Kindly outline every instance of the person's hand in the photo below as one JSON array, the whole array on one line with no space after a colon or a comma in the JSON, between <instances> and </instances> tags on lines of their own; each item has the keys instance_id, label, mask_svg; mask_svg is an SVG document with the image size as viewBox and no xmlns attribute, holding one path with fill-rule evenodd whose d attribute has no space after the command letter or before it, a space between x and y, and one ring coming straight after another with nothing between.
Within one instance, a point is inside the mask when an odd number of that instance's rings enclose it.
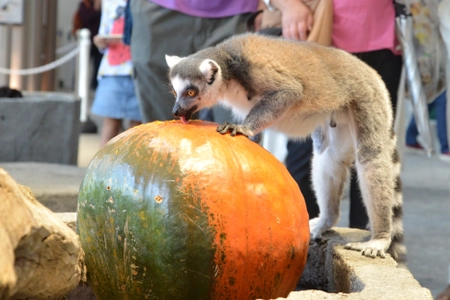
<instances>
[{"instance_id":1,"label":"person's hand","mask_svg":"<svg viewBox=\"0 0 450 300\"><path fill-rule=\"evenodd\" d=\"M107 39L100 36L99 35L95 35L93 38L93 42L96 47L100 50L104 49L108 47L108 41Z\"/></svg>"},{"instance_id":2,"label":"person's hand","mask_svg":"<svg viewBox=\"0 0 450 300\"><path fill-rule=\"evenodd\" d=\"M259 0L258 3L257 11L259 11L258 15L255 18L253 24L253 30L254 32L258 32L261 28L263 15L262 11L265 10L269 9L263 0Z\"/></svg>"},{"instance_id":3,"label":"person's hand","mask_svg":"<svg viewBox=\"0 0 450 300\"><path fill-rule=\"evenodd\" d=\"M282 13L282 31L283 37L288 39L303 40L307 39L308 32L312 29L313 23L313 15L311 11L302 1L298 0L292 1L281 1L284 3L278 7Z\"/></svg>"},{"instance_id":4,"label":"person's hand","mask_svg":"<svg viewBox=\"0 0 450 300\"><path fill-rule=\"evenodd\" d=\"M263 13L259 13L255 18L254 20L253 29L256 33L257 32L261 29Z\"/></svg>"}]
</instances>

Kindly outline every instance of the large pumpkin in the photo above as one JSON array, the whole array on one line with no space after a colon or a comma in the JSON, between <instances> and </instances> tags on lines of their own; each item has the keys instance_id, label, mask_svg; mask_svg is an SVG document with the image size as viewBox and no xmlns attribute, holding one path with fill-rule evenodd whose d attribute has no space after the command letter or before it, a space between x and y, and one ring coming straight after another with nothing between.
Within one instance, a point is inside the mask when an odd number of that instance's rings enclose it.
<instances>
[{"instance_id":1,"label":"large pumpkin","mask_svg":"<svg viewBox=\"0 0 450 300\"><path fill-rule=\"evenodd\" d=\"M267 151L244 136L221 135L215 131L216 124L196 121L185 124L177 121L149 123L132 128L113 139L99 151L91 161L81 186L78 201L78 229L84 250L89 282L98 299L194 299L248 299L285 297L296 285L305 266L309 241L308 217L303 198L297 185L283 165Z\"/></svg>"}]
</instances>

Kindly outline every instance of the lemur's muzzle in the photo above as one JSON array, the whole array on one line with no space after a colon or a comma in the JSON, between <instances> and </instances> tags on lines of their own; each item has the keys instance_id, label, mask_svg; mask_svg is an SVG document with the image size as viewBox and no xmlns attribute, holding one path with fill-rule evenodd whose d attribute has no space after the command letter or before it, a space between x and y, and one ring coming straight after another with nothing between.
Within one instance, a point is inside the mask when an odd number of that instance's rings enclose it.
<instances>
[{"instance_id":1,"label":"lemur's muzzle","mask_svg":"<svg viewBox=\"0 0 450 300\"><path fill-rule=\"evenodd\" d=\"M196 105L188 109L184 108L179 105L179 103L175 103L174 107L172 111L172 112L175 117L179 117L183 123L187 123L191 117L193 113L194 113L197 111L197 107Z\"/></svg>"}]
</instances>

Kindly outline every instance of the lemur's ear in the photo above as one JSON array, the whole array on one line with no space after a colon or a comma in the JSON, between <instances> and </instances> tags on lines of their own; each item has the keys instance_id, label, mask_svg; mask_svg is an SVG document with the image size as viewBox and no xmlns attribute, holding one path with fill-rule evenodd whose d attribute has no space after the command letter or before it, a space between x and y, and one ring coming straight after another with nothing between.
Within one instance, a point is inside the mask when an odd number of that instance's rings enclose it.
<instances>
[{"instance_id":1,"label":"lemur's ear","mask_svg":"<svg viewBox=\"0 0 450 300\"><path fill-rule=\"evenodd\" d=\"M185 58L181 58L177 56L173 56L165 55L166 62L169 67L170 68L171 68L181 61L181 60Z\"/></svg>"},{"instance_id":2,"label":"lemur's ear","mask_svg":"<svg viewBox=\"0 0 450 300\"><path fill-rule=\"evenodd\" d=\"M200 66L200 70L203 74L208 84L212 84L216 78L216 75L219 69L218 64L214 61L209 59L205 59L201 64Z\"/></svg>"}]
</instances>

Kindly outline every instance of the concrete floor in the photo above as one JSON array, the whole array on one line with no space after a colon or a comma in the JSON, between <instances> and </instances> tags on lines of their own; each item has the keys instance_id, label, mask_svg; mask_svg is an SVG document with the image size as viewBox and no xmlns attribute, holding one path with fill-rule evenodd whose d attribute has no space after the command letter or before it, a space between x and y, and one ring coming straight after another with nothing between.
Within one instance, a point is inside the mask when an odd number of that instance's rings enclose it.
<instances>
[{"instance_id":1,"label":"concrete floor","mask_svg":"<svg viewBox=\"0 0 450 300\"><path fill-rule=\"evenodd\" d=\"M450 163L441 161L436 157L429 158L423 155L404 152L402 177L404 193L404 222L405 240L408 250L408 267L413 275L423 287L430 289L434 297L448 285L448 268L450 261ZM99 134L80 134L78 166L86 167L99 148ZM348 224L348 200L344 199L341 206L342 216L338 226L345 228Z\"/></svg>"},{"instance_id":2,"label":"concrete floor","mask_svg":"<svg viewBox=\"0 0 450 300\"><path fill-rule=\"evenodd\" d=\"M449 193L450 183L450 163L442 161L435 157L430 158L418 155L407 155L404 160L404 169L402 174L404 185L404 217L405 239L409 252L408 265L412 273L421 284L431 290L434 296L438 295L449 283L450 245L450 197Z\"/></svg>"}]
</instances>

